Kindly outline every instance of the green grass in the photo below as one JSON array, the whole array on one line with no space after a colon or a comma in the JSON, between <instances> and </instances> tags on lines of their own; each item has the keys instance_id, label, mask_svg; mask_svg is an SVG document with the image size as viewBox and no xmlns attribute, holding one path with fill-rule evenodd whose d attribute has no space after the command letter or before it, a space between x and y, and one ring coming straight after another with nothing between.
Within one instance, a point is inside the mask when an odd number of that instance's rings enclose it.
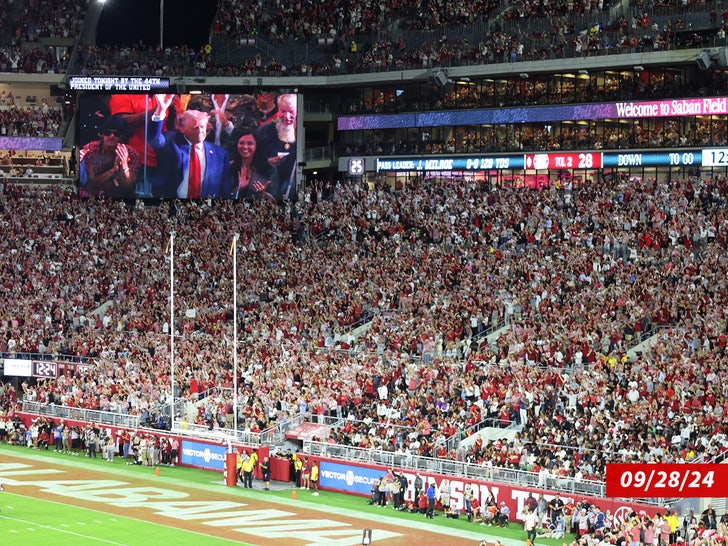
<instances>
[{"instance_id":1,"label":"green grass","mask_svg":"<svg viewBox=\"0 0 728 546\"><path fill-rule=\"evenodd\" d=\"M215 537L181 529L57 502L33 498L14 493L10 487L6 487L6 491L0 494L0 533L12 546L35 546L42 544L57 546L115 545L136 546L142 544L146 546L197 546L204 545L218 546L247 543ZM51 463L69 464L78 467L123 474L137 478L156 479L155 469L133 465L127 465L120 458L109 464L100 457L96 459L57 453L51 451L31 451L27 448L0 444L0 462L4 462L1 454L32 455L47 459ZM220 483L222 475L195 469L162 468L168 482L175 482L181 485L195 484L209 488L215 483Z\"/></svg>"},{"instance_id":2,"label":"green grass","mask_svg":"<svg viewBox=\"0 0 728 546\"><path fill-rule=\"evenodd\" d=\"M0 494L0 531L8 544L15 546L35 546L42 544L58 546L103 545L124 545L167 546L171 544L178 546L198 546L202 544L214 546L228 545L241 543L170 527L50 501L42 500L6 492Z\"/></svg>"},{"instance_id":3,"label":"green grass","mask_svg":"<svg viewBox=\"0 0 728 546\"><path fill-rule=\"evenodd\" d=\"M118 529L106 536L125 537L117 543L138 544L137 540L129 539L131 529L141 529L138 536L144 536L144 546L168 545L172 540L175 546L193 545L200 546L200 535L154 524L48 502L46 506L32 508L33 504L44 502L6 493L0 494L0 534L7 524L6 517L11 523L15 514L41 514L42 518L26 518L54 528L61 522L83 521L87 524L79 527L86 530L93 529L114 528L110 519L120 521ZM372 506L367 503L367 498L321 490L319 497L312 496L310 491L297 490L295 503L319 509L325 512L354 511L358 516L376 521L384 516L398 520L426 523L423 515L396 511L389 507ZM292 503L292 489L264 492L259 489L253 490L223 487L221 473L182 467L159 467L160 475L165 482L191 488L221 491L232 497L274 498L284 503ZM153 480L157 479L154 468L126 464L123 459L118 458L111 464L100 457L96 459L57 453L50 451L29 451L28 448L3 444L0 448L0 453L24 455L31 453L55 463L63 463L83 468ZM426 521L444 528L470 531L506 541L511 540L525 543L525 532L521 523L511 523L505 528L484 526L468 522L466 518L449 519L440 514L432 521ZM542 538L537 539L537 546L561 546L572 541L573 535L567 534L563 540ZM60 546L86 544L69 535L66 539L59 535L59 540L46 541ZM13 534L12 544L37 544L38 531L28 531L27 538L37 537L35 542L16 541L17 535ZM230 541L205 537L205 544L230 544ZM46 521L46 510L51 514L65 512ZM149 539L158 535L164 537L160 542L153 542ZM107 522L102 525L95 523L97 520ZM24 527L12 524L19 529ZM116 542L114 538L107 539Z\"/></svg>"}]
</instances>

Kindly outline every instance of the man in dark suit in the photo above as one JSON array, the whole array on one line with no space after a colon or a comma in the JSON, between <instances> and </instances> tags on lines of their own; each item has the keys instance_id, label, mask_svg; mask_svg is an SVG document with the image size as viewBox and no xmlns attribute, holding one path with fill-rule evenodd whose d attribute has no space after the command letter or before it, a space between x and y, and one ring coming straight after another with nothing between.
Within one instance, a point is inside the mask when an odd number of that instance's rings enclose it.
<instances>
[{"instance_id":1,"label":"man in dark suit","mask_svg":"<svg viewBox=\"0 0 728 546\"><path fill-rule=\"evenodd\" d=\"M187 110L178 117L178 130L163 132L162 125L174 95L157 95L157 106L150 120L148 131L149 142L157 154L158 166L163 175L152 188L152 192L155 197L174 198L204 199L209 198L231 198L233 184L228 153L218 145L205 141L208 129L209 114L196 110Z\"/></svg>"}]
</instances>

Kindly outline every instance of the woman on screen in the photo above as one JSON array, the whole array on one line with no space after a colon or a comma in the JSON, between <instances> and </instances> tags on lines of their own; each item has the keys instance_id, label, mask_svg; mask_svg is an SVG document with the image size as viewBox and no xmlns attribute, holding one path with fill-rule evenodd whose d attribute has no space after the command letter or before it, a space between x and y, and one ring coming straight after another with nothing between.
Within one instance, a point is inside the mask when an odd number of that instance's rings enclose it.
<instances>
[{"instance_id":1,"label":"woman on screen","mask_svg":"<svg viewBox=\"0 0 728 546\"><path fill-rule=\"evenodd\" d=\"M237 186L234 190L233 199L249 199L265 197L271 197L268 192L274 168L268 164L258 151L258 145L255 130L251 128L236 129L232 136L236 145L236 150L233 154L233 159L231 163L231 171L235 180L237 180Z\"/></svg>"}]
</instances>

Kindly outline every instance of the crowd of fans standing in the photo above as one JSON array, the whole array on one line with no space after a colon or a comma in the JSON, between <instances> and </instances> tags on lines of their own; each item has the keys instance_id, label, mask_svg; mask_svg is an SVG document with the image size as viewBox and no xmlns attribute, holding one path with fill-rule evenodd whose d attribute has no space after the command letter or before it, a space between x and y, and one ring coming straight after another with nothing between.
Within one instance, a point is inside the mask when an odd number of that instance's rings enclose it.
<instances>
[{"instance_id":1,"label":"crowd of fans standing","mask_svg":"<svg viewBox=\"0 0 728 546\"><path fill-rule=\"evenodd\" d=\"M6 186L0 200L3 263L0 292L7 304L0 312L0 351L12 355L30 354L90 359L92 370L2 392L3 409L13 413L20 397L44 403L145 415L170 398L169 330L178 332L176 392L188 401L182 420L215 428L230 425L232 412L239 411L241 427L253 433L300 413L346 417L347 424L332 431L328 441L372 449L444 458L460 457L477 464L528 470L544 478L603 479L606 461L722 461L728 449L726 359L726 197L728 181L720 176L663 180L602 179L597 184L568 188L490 190L477 182L432 178L415 179L396 191L379 183L372 188L345 183L301 196L299 215L288 216L272 203L165 202L155 205L79 198L71 192ZM358 64L397 69L453 62L453 56L470 61L522 60L552 55L553 36L547 50L527 48L529 37L497 35L478 45L443 42L412 51L402 44L383 42L353 57ZM321 32L337 37L361 26L381 23L380 4L329 20L338 12L307 5L317 17L292 19L287 8L258 28L231 6L217 31L311 36ZM120 70L108 60L121 56L128 69L175 74L190 62L198 69L209 52L183 49L158 52L150 65L143 47L84 51L87 70ZM446 438L469 436L486 417L503 424L530 425L512 441L479 442L462 454L444 449ZM31 9L15 34L19 40L74 31L66 22L46 16L47 3L28 2ZM10 46L0 52L2 70L46 71L53 61ZM176 306L185 313L168 323L167 236L176 231ZM240 408L233 408L232 319L237 311L240 327ZM239 233L239 309L232 309L229 243ZM474 22L460 12L434 8L422 25ZM506 325L494 346L478 343L479 334ZM628 347L655 335L657 343L630 357ZM611 29L637 35L666 32L640 23L641 29ZM604 49L604 30L598 30L587 42ZM241 69L203 65L213 76ZM355 336L352 327L364 320L371 325ZM264 70L256 58L246 71ZM631 38L614 47L636 48ZM0 115L26 115L10 108ZM526 4L523 15L539 15ZM306 19L317 27L297 28ZM348 28L333 28L342 19Z\"/></svg>"},{"instance_id":2,"label":"crowd of fans standing","mask_svg":"<svg viewBox=\"0 0 728 546\"><path fill-rule=\"evenodd\" d=\"M526 469L549 478L601 479L606 460L712 460L725 455L726 371L719 365L725 357L726 240L725 179L718 178L632 182L613 180L569 190L487 189L474 182L427 179L412 182L400 191L341 183L330 189L328 200L320 192L301 196L300 225L271 203L164 202L157 206L80 199L70 193L6 188L2 200L3 254L8 256L0 280L5 306L0 315L0 350L8 354L39 353L93 359L93 370L28 387L24 395L37 402L141 414L168 400L170 393L168 337L171 326L177 333L177 393L191 401L182 419L216 428L232 423L232 265L227 253L233 234L239 233L240 426L253 433L299 413L348 417L347 425L333 431L329 441L375 449L437 457L463 457L477 464ZM469 435L484 418L529 426L514 441L480 444L458 455L443 448L446 437ZM175 295L179 316L169 325L167 236L176 230ZM647 338L660 326L655 346L632 358L626 355L631 344ZM494 347L473 341L480 332L506 324ZM356 337L349 327L371 317L370 327Z\"/></svg>"}]
</instances>

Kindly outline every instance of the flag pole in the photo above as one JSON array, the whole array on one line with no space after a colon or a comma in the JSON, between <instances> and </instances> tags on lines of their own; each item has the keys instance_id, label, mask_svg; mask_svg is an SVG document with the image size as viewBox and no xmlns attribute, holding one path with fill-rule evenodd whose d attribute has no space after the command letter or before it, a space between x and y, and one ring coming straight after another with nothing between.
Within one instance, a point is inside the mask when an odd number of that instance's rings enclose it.
<instances>
[{"instance_id":1,"label":"flag pole","mask_svg":"<svg viewBox=\"0 0 728 546\"><path fill-rule=\"evenodd\" d=\"M169 272L170 278L170 362L171 394L171 417L170 428L175 429L175 375L174 352L174 331L175 329L174 322L174 245L175 231L170 231L170 238L168 247L170 255L170 268Z\"/></svg>"},{"instance_id":2,"label":"flag pole","mask_svg":"<svg viewBox=\"0 0 728 546\"><path fill-rule=\"evenodd\" d=\"M236 441L238 434L238 359L237 308L237 242L239 238L239 234L235 233L232 243L233 269L233 316L233 365L234 363L233 387L234 391L233 396L233 405L234 415L233 419L234 429L234 434Z\"/></svg>"}]
</instances>

